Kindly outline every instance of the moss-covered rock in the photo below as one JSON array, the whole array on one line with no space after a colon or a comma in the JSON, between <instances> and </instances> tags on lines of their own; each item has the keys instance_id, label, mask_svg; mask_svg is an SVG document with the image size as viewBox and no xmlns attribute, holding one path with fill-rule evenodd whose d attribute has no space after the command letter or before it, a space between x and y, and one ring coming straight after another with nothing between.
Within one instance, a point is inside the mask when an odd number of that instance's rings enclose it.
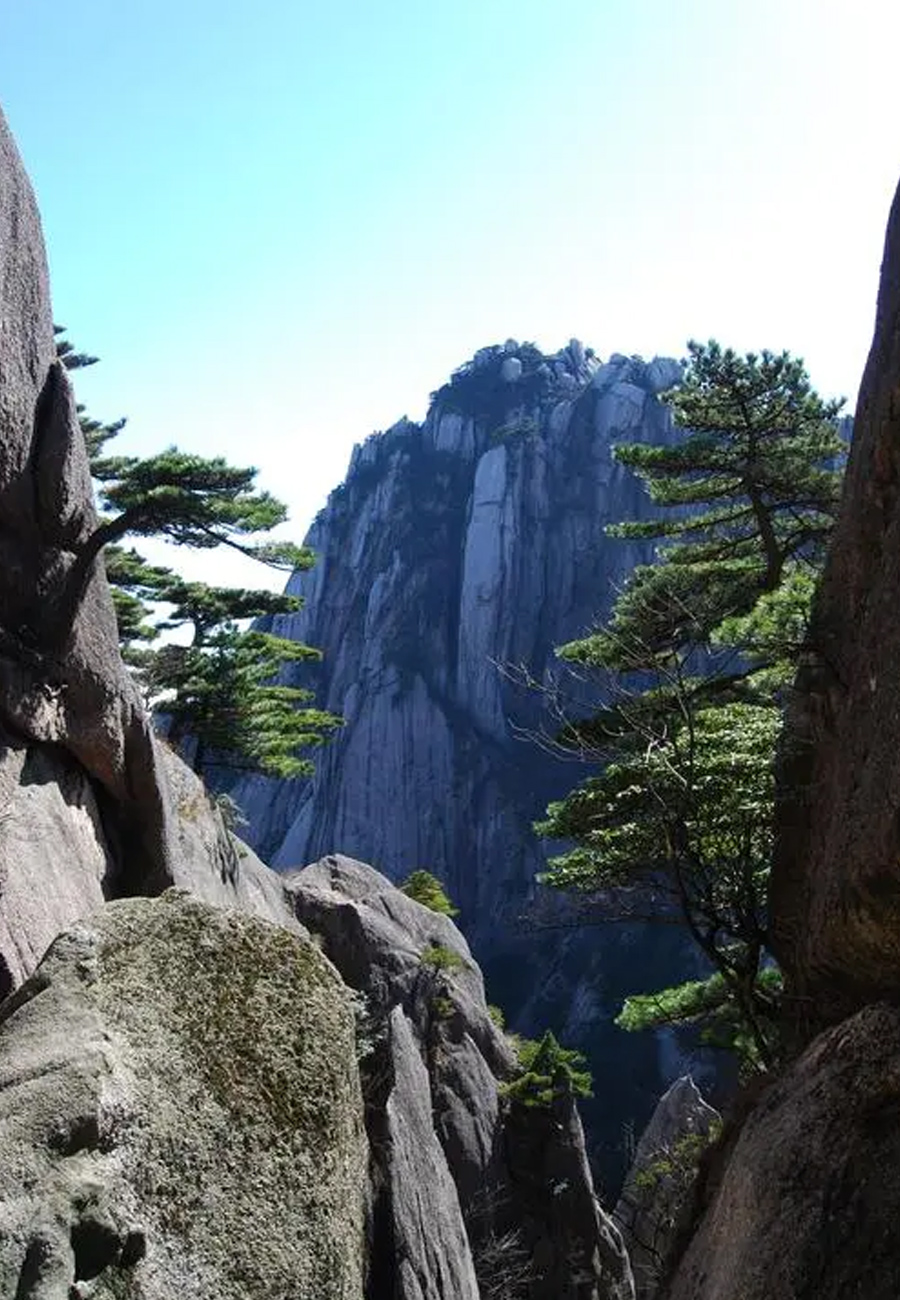
<instances>
[{"instance_id":1,"label":"moss-covered rock","mask_svg":"<svg viewBox=\"0 0 900 1300\"><path fill-rule=\"evenodd\" d=\"M331 966L311 942L272 925L210 906L172 890L158 899L116 902L56 940L35 976L6 1004L0 1024L0 1295L66 1300L70 1297L212 1300L357 1300L362 1296L362 1231L366 1152L354 1041L354 1020L348 994Z\"/></svg>"}]
</instances>

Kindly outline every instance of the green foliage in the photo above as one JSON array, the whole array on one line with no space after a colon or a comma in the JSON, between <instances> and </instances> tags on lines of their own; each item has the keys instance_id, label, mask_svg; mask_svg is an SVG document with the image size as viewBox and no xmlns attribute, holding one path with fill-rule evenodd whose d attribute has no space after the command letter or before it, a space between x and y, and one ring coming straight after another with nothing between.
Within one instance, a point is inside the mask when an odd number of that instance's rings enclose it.
<instances>
[{"instance_id":1,"label":"green foliage","mask_svg":"<svg viewBox=\"0 0 900 1300\"><path fill-rule=\"evenodd\" d=\"M533 418L520 418L504 424L492 431L490 441L492 445L496 445L513 440L526 437L537 432L539 425Z\"/></svg>"},{"instance_id":2,"label":"green foliage","mask_svg":"<svg viewBox=\"0 0 900 1300\"><path fill-rule=\"evenodd\" d=\"M651 994L640 994L627 997L614 1023L631 1032L675 1025L700 1025L702 1043L727 1050L736 1055L745 1076L765 1069L767 1056L775 1052L777 1045L777 1015L782 986L781 973L775 966L764 966L755 971L755 1004L759 1010L758 1019L766 1054L761 1051L758 1036L751 1032L724 976L717 972L705 980L689 982Z\"/></svg>"},{"instance_id":3,"label":"green foliage","mask_svg":"<svg viewBox=\"0 0 900 1300\"><path fill-rule=\"evenodd\" d=\"M501 1093L508 1100L530 1108L549 1108L561 1096L588 1097L592 1096L592 1080L581 1053L562 1047L549 1029L539 1041L510 1036L517 1050L521 1075L501 1087Z\"/></svg>"},{"instance_id":4,"label":"green foliage","mask_svg":"<svg viewBox=\"0 0 900 1300\"><path fill-rule=\"evenodd\" d=\"M639 1171L635 1177L635 1184L640 1190L655 1191L661 1183L666 1183L671 1190L684 1191L694 1181L702 1155L720 1137L722 1130L722 1121L717 1119L712 1121L708 1133L696 1132L688 1133L668 1148L663 1149L647 1167Z\"/></svg>"},{"instance_id":5,"label":"green foliage","mask_svg":"<svg viewBox=\"0 0 900 1300\"><path fill-rule=\"evenodd\" d=\"M613 535L659 541L655 562L636 567L604 628L561 649L561 656L599 673L608 699L594 716L569 723L559 737L561 747L604 765L562 800L551 805L538 833L571 842L572 848L551 860L544 881L564 889L612 891L620 906L639 894L647 916L683 923L715 973L710 980L628 1000L618 1023L629 1028L697 1021L710 1041L736 1050L747 1068L764 1068L773 1056L779 987L769 964L766 897L772 845L773 757L781 721L780 694L791 679L804 637L816 578L838 499L842 445L835 422L841 403L823 401L812 391L802 363L783 352L739 355L718 345L691 343L683 384L668 395L679 437L668 446L636 444L616 448L617 459L639 472L661 513L651 520L617 525Z\"/></svg>"},{"instance_id":6,"label":"green foliage","mask_svg":"<svg viewBox=\"0 0 900 1300\"><path fill-rule=\"evenodd\" d=\"M268 492L253 491L257 469L232 467L221 457L207 458L170 448L149 458L96 456L91 463L92 476L101 484L99 497L111 541L127 535L162 537L178 545L204 549L224 545L271 566L289 570L310 566L313 558L309 550L292 543L252 540L286 521L286 507Z\"/></svg>"},{"instance_id":7,"label":"green foliage","mask_svg":"<svg viewBox=\"0 0 900 1300\"><path fill-rule=\"evenodd\" d=\"M749 614L762 594L777 590L790 563L814 573L822 557L836 508L844 448L836 423L842 402L825 402L812 390L802 362L783 352L740 355L715 343L691 343L682 383L666 396L682 435L673 445L624 444L615 448L616 459L640 473L652 501L666 510L654 519L617 525L608 531L619 537L661 541L657 563L638 567L627 585L605 630L564 648L566 658L623 671L654 666L654 657L711 640L724 619Z\"/></svg>"},{"instance_id":8,"label":"green foliage","mask_svg":"<svg viewBox=\"0 0 900 1300\"><path fill-rule=\"evenodd\" d=\"M458 916L458 909L453 906L440 880L428 871L419 869L411 873L399 886L401 892L432 911L450 917Z\"/></svg>"},{"instance_id":9,"label":"green foliage","mask_svg":"<svg viewBox=\"0 0 900 1300\"><path fill-rule=\"evenodd\" d=\"M450 972L462 968L465 964L461 956L445 945L432 941L422 952L420 959L422 965L436 972Z\"/></svg>"},{"instance_id":10,"label":"green foliage","mask_svg":"<svg viewBox=\"0 0 900 1300\"><path fill-rule=\"evenodd\" d=\"M669 732L648 748L620 746L617 758L563 801L551 804L547 820L538 825L539 833L556 839L578 839L577 848L552 860L543 882L565 888L599 888L659 882L677 860L690 868L682 883L692 904L701 912L705 907L727 926L733 909L760 907L771 852L772 752L781 721L774 707L733 703L704 710L691 719L673 719Z\"/></svg>"},{"instance_id":11,"label":"green foliage","mask_svg":"<svg viewBox=\"0 0 900 1300\"><path fill-rule=\"evenodd\" d=\"M310 697L308 690L279 684L276 676L285 663L307 659L316 654L308 647L267 633L241 630L227 623L196 645L162 645L144 674L149 689L158 700L158 707L170 720L170 737L177 743L189 736L195 742L194 767L199 771L205 766L243 767L286 779L309 775L313 765L296 751L319 745L340 722L329 713L305 706Z\"/></svg>"},{"instance_id":12,"label":"green foliage","mask_svg":"<svg viewBox=\"0 0 900 1300\"><path fill-rule=\"evenodd\" d=\"M286 516L286 507L272 495L255 489L256 470L231 466L221 457L205 458L172 448L147 458L106 455L107 444L122 432L124 419L108 425L92 419L78 409L102 513L100 523L77 556L67 580L61 622L71 618L101 551L112 592L123 655L158 715L164 715L169 737L176 744L191 740L195 770L208 766L248 768L286 779L309 774L312 765L297 752L322 743L340 720L309 705L309 692L281 681L286 665L317 658L318 652L279 636L240 627L245 621L298 610L301 601L288 595L186 581L167 568L148 564L136 550L120 545L127 536L161 537L176 544L207 549L224 544L269 566L284 569L308 568L315 559L308 548L266 537ZM76 352L65 338L57 338L57 352L68 370L94 364L97 359ZM161 634L189 628L190 644L158 644Z\"/></svg>"},{"instance_id":13,"label":"green foliage","mask_svg":"<svg viewBox=\"0 0 900 1300\"><path fill-rule=\"evenodd\" d=\"M448 1020L455 1014L455 1006L451 998L441 995L435 995L432 999L430 1004L432 1013L437 1019Z\"/></svg>"},{"instance_id":14,"label":"green foliage","mask_svg":"<svg viewBox=\"0 0 900 1300\"><path fill-rule=\"evenodd\" d=\"M506 1025L505 1016L502 1008L495 1004L488 1004L487 1007L488 1014L492 1022L499 1030L503 1031Z\"/></svg>"}]
</instances>

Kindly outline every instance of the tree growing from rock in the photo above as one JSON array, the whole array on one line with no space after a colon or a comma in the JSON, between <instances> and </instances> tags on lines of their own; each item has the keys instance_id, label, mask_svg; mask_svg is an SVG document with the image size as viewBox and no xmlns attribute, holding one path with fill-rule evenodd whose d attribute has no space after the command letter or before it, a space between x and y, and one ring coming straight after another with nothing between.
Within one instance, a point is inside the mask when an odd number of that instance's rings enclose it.
<instances>
[{"instance_id":1,"label":"tree growing from rock","mask_svg":"<svg viewBox=\"0 0 900 1300\"><path fill-rule=\"evenodd\" d=\"M566 750L603 766L550 809L538 832L575 843L551 862L544 880L563 889L611 891L612 907L685 926L712 969L708 979L628 999L618 1022L630 1030L660 1024L701 1022L710 1040L737 1049L749 1066L766 1066L774 1051L779 980L770 958L765 896L772 849L773 754L781 723L780 696L802 646L812 593L836 510L843 445L836 422L841 403L823 401L812 389L802 363L785 352L739 355L716 344L691 343L682 384L669 395L677 436L666 446L623 445L615 457L640 472L660 513L651 520L615 526L614 535L657 541L656 562L636 568L607 621L595 634L561 648L560 655L599 675L607 702L592 716L566 725L557 741Z\"/></svg>"},{"instance_id":2,"label":"tree growing from rock","mask_svg":"<svg viewBox=\"0 0 900 1300\"><path fill-rule=\"evenodd\" d=\"M68 575L59 618L63 629L73 616L93 568L102 554L113 595L123 656L138 677L157 714L166 717L169 739L181 745L189 739L193 766L198 772L209 766L245 767L286 778L309 774L312 765L297 751L322 743L341 720L310 706L310 692L280 680L285 665L319 658L314 649L264 631L242 629L243 621L299 610L301 601L289 595L185 581L170 569L148 563L135 549L121 545L129 537L160 537L177 545L205 549L226 545L271 567L289 571L310 567L315 558L309 549L268 535L286 519L286 507L271 494L255 489L256 469L230 466L222 457L205 458L172 448L147 458L105 455L107 444L121 433L125 420L105 424L78 408L101 511L99 523L77 554ZM57 352L68 370L93 365L97 358L75 351L64 337L57 340ZM161 634L188 627L192 633L189 644L156 645ZM170 611L164 619L153 615L161 605Z\"/></svg>"}]
</instances>

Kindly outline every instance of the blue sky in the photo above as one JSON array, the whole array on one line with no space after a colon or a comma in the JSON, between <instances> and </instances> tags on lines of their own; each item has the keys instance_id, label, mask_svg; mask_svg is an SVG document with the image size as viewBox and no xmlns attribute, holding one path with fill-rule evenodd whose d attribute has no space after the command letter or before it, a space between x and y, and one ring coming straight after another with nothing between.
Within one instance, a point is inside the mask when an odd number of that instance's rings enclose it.
<instances>
[{"instance_id":1,"label":"blue sky","mask_svg":"<svg viewBox=\"0 0 900 1300\"><path fill-rule=\"evenodd\" d=\"M738 348L785 347L803 356L821 393L854 397L870 339L885 218L900 169L900 120L895 89L900 7L875 0L569 0L563 6L539 0L350 0L331 6L298 0L87 0L64 11L51 0L0 0L0 97L39 194L49 249L57 319L103 363L79 377L79 394L98 416L130 416L119 449L145 453L170 443L260 466L261 481L288 502L298 536L344 473L352 444L405 414L421 418L430 392L479 347L512 336L555 350L575 334L597 350L680 355L688 337L715 337ZM223 559L211 573L247 581Z\"/></svg>"}]
</instances>

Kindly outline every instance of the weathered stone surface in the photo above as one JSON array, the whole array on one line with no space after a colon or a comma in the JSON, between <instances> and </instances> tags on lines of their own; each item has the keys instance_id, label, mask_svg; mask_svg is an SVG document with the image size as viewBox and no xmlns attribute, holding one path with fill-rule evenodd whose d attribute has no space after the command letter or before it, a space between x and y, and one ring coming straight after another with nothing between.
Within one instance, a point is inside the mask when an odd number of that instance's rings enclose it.
<instances>
[{"instance_id":1,"label":"weathered stone surface","mask_svg":"<svg viewBox=\"0 0 900 1300\"><path fill-rule=\"evenodd\" d=\"M503 1177L499 1167L500 1115L498 1081L512 1076L516 1065L514 1053L487 1011L481 974L461 934L450 920L416 903L367 865L334 854L284 879L299 921L322 939L323 949L348 985L365 997L366 1032L373 1042L373 1055L363 1068L373 1077L386 1068L396 1080L399 1063L394 1055L385 1056L382 1035L394 1036L388 1029L394 1010L401 1009L427 1066L426 1085L429 1095L429 1131L438 1135L445 1168L467 1221L480 1212L488 1192ZM409 1095L410 1081L399 1080L400 1095Z\"/></svg>"},{"instance_id":2,"label":"weathered stone surface","mask_svg":"<svg viewBox=\"0 0 900 1300\"><path fill-rule=\"evenodd\" d=\"M77 761L61 747L17 742L0 734L0 998L31 976L55 936L114 897L151 891L144 876L129 870L128 841L121 841L115 806ZM280 877L263 865L247 846L230 834L198 778L162 746L158 755L171 804L172 853L170 874L175 883L211 903L232 907L299 931Z\"/></svg>"},{"instance_id":3,"label":"weathered stone surface","mask_svg":"<svg viewBox=\"0 0 900 1300\"><path fill-rule=\"evenodd\" d=\"M296 931L300 928L295 918L293 905L285 889L283 877L271 870L241 841L226 826L219 808L199 777L163 745L160 755L170 801L174 848L171 874L175 885L210 903L232 908Z\"/></svg>"},{"instance_id":4,"label":"weathered stone surface","mask_svg":"<svg viewBox=\"0 0 900 1300\"><path fill-rule=\"evenodd\" d=\"M634 985L636 947L650 988L692 975L679 936L619 926L583 931L527 925L542 895L535 883L548 849L533 836L532 824L582 773L522 737L559 725L546 699L500 671L500 665L520 665L540 684L561 671L553 647L586 631L611 603L616 588L646 548L605 536L606 524L647 511L647 499L637 477L613 460L612 449L619 438L659 441L669 435L670 413L652 391L673 368L621 356L608 362L602 384L596 360L576 341L509 385L499 374L510 354L488 349L470 372L477 396L468 407L439 394L422 426L405 422L364 443L307 539L320 558L314 570L291 579L290 590L307 601L303 611L274 621L274 630L323 647L324 659L304 680L321 703L346 719L340 734L317 757L317 774L310 783L282 783L251 777L232 792L249 817L251 843L280 869L297 868L336 850L375 864L395 881L421 866L439 875L461 912L460 921L493 993L516 1030L536 1036L549 1026L569 1044L587 1049L603 1095L591 1112L610 1184L624 1172L620 1144L623 1123L642 1127L671 1075L670 1044L650 1035L623 1035L611 1022ZM576 699L596 699L593 688L566 681ZM559 374L574 377L577 392L566 398Z\"/></svg>"},{"instance_id":5,"label":"weathered stone surface","mask_svg":"<svg viewBox=\"0 0 900 1300\"><path fill-rule=\"evenodd\" d=\"M354 1046L354 1021L346 990L312 943L286 931L172 892L160 899L118 901L57 939L38 971L5 1005L0 1020L0 1295L11 1300L93 1300L256 1299L362 1300L362 1224L366 1150Z\"/></svg>"},{"instance_id":6,"label":"weathered stone surface","mask_svg":"<svg viewBox=\"0 0 900 1300\"><path fill-rule=\"evenodd\" d=\"M613 1216L620 1230L631 1262L637 1300L653 1300L668 1269L674 1247L689 1224L695 1183L700 1156L721 1122L718 1112L707 1104L691 1078L683 1075L665 1092L641 1137Z\"/></svg>"},{"instance_id":7,"label":"weathered stone surface","mask_svg":"<svg viewBox=\"0 0 900 1300\"><path fill-rule=\"evenodd\" d=\"M365 993L374 1014L384 1014L398 1003L411 1007L422 978L422 955L426 948L438 946L453 954L454 987L469 1001L479 1025L471 1027L493 1063L509 1062L510 1052L486 1011L482 976L460 931L448 917L435 913L402 893L385 877L370 866L335 853L302 870L274 877L282 882L298 920L322 938L324 949L350 987Z\"/></svg>"},{"instance_id":8,"label":"weathered stone surface","mask_svg":"<svg viewBox=\"0 0 900 1300\"><path fill-rule=\"evenodd\" d=\"M900 999L900 681L896 668L900 658L900 317L900 189L889 219L873 343L862 382L841 509L810 626L806 659L800 669L786 724L777 814L777 838L771 891L773 942L787 981L788 1003L803 1037L881 997Z\"/></svg>"},{"instance_id":9,"label":"weathered stone surface","mask_svg":"<svg viewBox=\"0 0 900 1300\"><path fill-rule=\"evenodd\" d=\"M612 1219L603 1212L595 1196L586 1157L581 1123L572 1097L561 1096L548 1108L512 1106L505 1125L505 1146L515 1218L531 1251L532 1279L528 1292L529 1300L634 1300L634 1286L629 1261L619 1231Z\"/></svg>"},{"instance_id":10,"label":"weathered stone surface","mask_svg":"<svg viewBox=\"0 0 900 1300\"><path fill-rule=\"evenodd\" d=\"M479 1292L457 1192L432 1125L428 1076L409 1022L399 1005L390 1013L388 1030L394 1082L387 1100L387 1165L389 1172L399 1300L479 1300Z\"/></svg>"},{"instance_id":11,"label":"weathered stone surface","mask_svg":"<svg viewBox=\"0 0 900 1300\"><path fill-rule=\"evenodd\" d=\"M113 867L93 787L82 767L60 751L8 742L0 756L0 999L23 982L35 969L54 937L78 918L101 907Z\"/></svg>"},{"instance_id":12,"label":"weathered stone surface","mask_svg":"<svg viewBox=\"0 0 900 1300\"><path fill-rule=\"evenodd\" d=\"M7 731L34 742L58 745L76 758L113 803L121 837L127 843L132 872L149 892L171 884L171 830L165 786L149 724L119 656L115 617L101 566L95 565L75 603L69 599L68 578L86 541L97 526L86 451L65 370L56 359L42 234L32 192L4 120L0 117L0 722Z\"/></svg>"},{"instance_id":13,"label":"weathered stone surface","mask_svg":"<svg viewBox=\"0 0 900 1300\"><path fill-rule=\"evenodd\" d=\"M300 921L317 935L346 982L365 998L363 1077L373 1161L374 1221L382 1225L372 1245L373 1266L378 1280L401 1278L404 1298L467 1295L474 1274L484 1300L549 1300L550 1296L587 1300L629 1300L626 1267L617 1231L596 1202L579 1119L570 1098L560 1114L503 1105L498 1086L517 1071L515 1054L487 1011L481 977L463 937L450 920L416 903L367 865L334 854L284 879ZM462 1258L461 1225L468 1263ZM427 1230L429 1219L443 1227Z\"/></svg>"},{"instance_id":14,"label":"weathered stone surface","mask_svg":"<svg viewBox=\"0 0 900 1300\"><path fill-rule=\"evenodd\" d=\"M890 1300L900 1294L900 1128L900 1013L895 1007L873 1006L817 1037L785 1074L769 1088L744 1124L701 1222L665 1296L669 1300Z\"/></svg>"}]
</instances>

